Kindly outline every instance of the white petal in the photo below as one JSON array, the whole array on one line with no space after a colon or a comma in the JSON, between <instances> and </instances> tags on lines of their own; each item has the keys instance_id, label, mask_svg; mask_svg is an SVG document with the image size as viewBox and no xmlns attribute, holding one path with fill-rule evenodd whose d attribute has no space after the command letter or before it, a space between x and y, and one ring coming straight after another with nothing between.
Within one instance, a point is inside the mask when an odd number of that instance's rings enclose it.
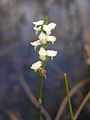
<instances>
[{"instance_id":1,"label":"white petal","mask_svg":"<svg viewBox=\"0 0 90 120\"><path fill-rule=\"evenodd\" d=\"M36 72L42 65L42 62L40 61L35 62L37 63L32 64L31 69L32 69Z\"/></svg>"},{"instance_id":2,"label":"white petal","mask_svg":"<svg viewBox=\"0 0 90 120\"><path fill-rule=\"evenodd\" d=\"M49 25L43 25L43 29L49 36L51 33L51 29L47 26Z\"/></svg>"},{"instance_id":3,"label":"white petal","mask_svg":"<svg viewBox=\"0 0 90 120\"><path fill-rule=\"evenodd\" d=\"M52 44L56 41L56 37L54 36L47 36L47 41L52 42Z\"/></svg>"},{"instance_id":4,"label":"white petal","mask_svg":"<svg viewBox=\"0 0 90 120\"><path fill-rule=\"evenodd\" d=\"M39 36L40 41L41 39L44 40L45 40L47 36L46 35L45 33L41 32Z\"/></svg>"},{"instance_id":5,"label":"white petal","mask_svg":"<svg viewBox=\"0 0 90 120\"><path fill-rule=\"evenodd\" d=\"M36 25L36 26L41 25L43 25L44 21L42 20L38 20L40 21L34 22L32 23Z\"/></svg>"},{"instance_id":6,"label":"white petal","mask_svg":"<svg viewBox=\"0 0 90 120\"><path fill-rule=\"evenodd\" d=\"M51 23L47 25L43 25L43 29L49 36L51 34L51 30L55 28L56 26L56 24L55 23Z\"/></svg>"},{"instance_id":7,"label":"white petal","mask_svg":"<svg viewBox=\"0 0 90 120\"><path fill-rule=\"evenodd\" d=\"M46 60L47 53L43 47L41 47L39 51L40 58L42 61Z\"/></svg>"},{"instance_id":8,"label":"white petal","mask_svg":"<svg viewBox=\"0 0 90 120\"><path fill-rule=\"evenodd\" d=\"M42 47L41 47L39 51L39 55L42 56L40 55L46 56L47 54L46 50Z\"/></svg>"},{"instance_id":9,"label":"white petal","mask_svg":"<svg viewBox=\"0 0 90 120\"><path fill-rule=\"evenodd\" d=\"M41 30L41 26L39 27L33 27L34 30L39 31Z\"/></svg>"},{"instance_id":10,"label":"white petal","mask_svg":"<svg viewBox=\"0 0 90 120\"><path fill-rule=\"evenodd\" d=\"M40 42L40 40L36 40L38 41L32 42L31 43L32 46L36 46L41 45Z\"/></svg>"},{"instance_id":11,"label":"white petal","mask_svg":"<svg viewBox=\"0 0 90 120\"><path fill-rule=\"evenodd\" d=\"M40 60L45 61L46 60L46 56L41 55L40 57L39 55Z\"/></svg>"},{"instance_id":12,"label":"white petal","mask_svg":"<svg viewBox=\"0 0 90 120\"><path fill-rule=\"evenodd\" d=\"M37 46L41 45L40 40L38 40L34 42L31 42L31 45L35 47L35 50Z\"/></svg>"},{"instance_id":13,"label":"white petal","mask_svg":"<svg viewBox=\"0 0 90 120\"><path fill-rule=\"evenodd\" d=\"M57 55L57 51L51 50L47 50L47 56L51 57L53 60L53 57Z\"/></svg>"},{"instance_id":14,"label":"white petal","mask_svg":"<svg viewBox=\"0 0 90 120\"><path fill-rule=\"evenodd\" d=\"M48 26L51 30L54 29L55 29L56 25L56 24L52 22L53 23L48 24Z\"/></svg>"},{"instance_id":15,"label":"white petal","mask_svg":"<svg viewBox=\"0 0 90 120\"><path fill-rule=\"evenodd\" d=\"M41 44L46 44L47 41L46 40L47 37L46 34L45 35L42 31L39 36L39 37Z\"/></svg>"},{"instance_id":16,"label":"white petal","mask_svg":"<svg viewBox=\"0 0 90 120\"><path fill-rule=\"evenodd\" d=\"M47 41L42 39L41 38L40 43L45 45L47 42Z\"/></svg>"},{"instance_id":17,"label":"white petal","mask_svg":"<svg viewBox=\"0 0 90 120\"><path fill-rule=\"evenodd\" d=\"M41 26L39 27L33 27L33 28L36 32L36 36L41 29Z\"/></svg>"}]
</instances>

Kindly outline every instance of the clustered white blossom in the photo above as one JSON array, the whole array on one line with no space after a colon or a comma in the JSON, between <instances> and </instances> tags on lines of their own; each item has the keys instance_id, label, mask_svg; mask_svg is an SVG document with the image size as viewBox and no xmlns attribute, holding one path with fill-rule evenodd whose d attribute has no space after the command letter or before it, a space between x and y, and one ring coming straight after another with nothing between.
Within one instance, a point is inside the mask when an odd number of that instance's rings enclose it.
<instances>
[{"instance_id":1,"label":"clustered white blossom","mask_svg":"<svg viewBox=\"0 0 90 120\"><path fill-rule=\"evenodd\" d=\"M32 63L31 69L32 69L36 72L38 70L40 70L40 68L43 68L43 63L45 63L47 61L48 57L52 57L50 58L53 59L53 57L57 55L57 51L53 50L46 50L46 47L50 41L53 45L56 40L56 37L51 35L51 32L54 28L55 30L56 24L52 22L48 24L46 23L44 22L46 21L40 20L40 21L34 22L32 23L36 26L34 26L34 29L36 32L37 35L39 31L39 39L33 42L31 42L32 47L33 45L35 49L35 51L37 47L40 46L39 51L38 49L39 58L40 60L36 62L33 64Z\"/></svg>"}]
</instances>

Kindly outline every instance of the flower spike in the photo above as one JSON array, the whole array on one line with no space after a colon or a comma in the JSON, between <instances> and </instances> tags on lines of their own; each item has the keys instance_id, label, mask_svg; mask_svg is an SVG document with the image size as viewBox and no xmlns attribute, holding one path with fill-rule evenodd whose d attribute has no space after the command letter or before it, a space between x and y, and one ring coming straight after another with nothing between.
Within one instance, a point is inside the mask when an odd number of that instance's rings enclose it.
<instances>
[{"instance_id":1,"label":"flower spike","mask_svg":"<svg viewBox=\"0 0 90 120\"><path fill-rule=\"evenodd\" d=\"M38 49L39 58L40 60L33 64L32 63L31 70L32 68L35 72L39 69L41 73L42 73L45 78L46 78L45 73L46 72L43 70L46 62L50 56L52 60L57 54L57 51L53 50L46 50L46 48L49 42L50 44L50 41L53 45L56 40L56 37L52 35L51 36L51 32L54 28L55 30L56 24L52 22L48 24L48 19L46 16L45 20L40 20L36 22L34 22L32 23L36 26L34 26L34 30L36 31L36 35L39 31L39 39L33 42L31 42L31 45L34 47L35 51L37 47L40 46L39 51Z\"/></svg>"}]
</instances>

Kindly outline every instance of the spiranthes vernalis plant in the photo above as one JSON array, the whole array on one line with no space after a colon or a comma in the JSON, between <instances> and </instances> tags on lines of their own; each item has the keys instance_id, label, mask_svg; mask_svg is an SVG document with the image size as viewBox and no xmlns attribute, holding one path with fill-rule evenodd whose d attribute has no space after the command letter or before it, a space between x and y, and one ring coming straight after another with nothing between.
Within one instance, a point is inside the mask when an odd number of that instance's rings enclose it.
<instances>
[{"instance_id":1,"label":"spiranthes vernalis plant","mask_svg":"<svg viewBox=\"0 0 90 120\"><path fill-rule=\"evenodd\" d=\"M31 42L31 44L34 48L36 52L37 49L39 56L38 62L37 60L36 62L32 64L31 69L32 69L39 74L40 78L40 94L38 102L39 102L40 114L40 120L42 120L41 110L42 102L42 83L43 77L46 78L47 78L46 74L45 65L48 60L49 56L52 60L57 54L57 51L53 50L47 50L46 48L49 43L55 44L53 43L56 41L56 37L51 35L51 32L54 28L55 30L56 24L52 22L48 24L48 21L46 16L45 20L40 20L36 22L33 22L34 26L33 28L38 36L38 40L37 40L33 42ZM36 48L39 46L39 49Z\"/></svg>"}]
</instances>

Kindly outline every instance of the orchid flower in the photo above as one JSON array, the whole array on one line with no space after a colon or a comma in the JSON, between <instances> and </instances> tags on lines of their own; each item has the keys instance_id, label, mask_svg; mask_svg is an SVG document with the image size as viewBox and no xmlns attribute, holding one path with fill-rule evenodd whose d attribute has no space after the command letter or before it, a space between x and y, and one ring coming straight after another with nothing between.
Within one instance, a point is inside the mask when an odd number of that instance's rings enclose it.
<instances>
[{"instance_id":1,"label":"orchid flower","mask_svg":"<svg viewBox=\"0 0 90 120\"><path fill-rule=\"evenodd\" d=\"M40 26L45 22L42 20L40 20L36 22L33 22L34 26L35 25L37 26L35 27Z\"/></svg>"},{"instance_id":2,"label":"orchid flower","mask_svg":"<svg viewBox=\"0 0 90 120\"><path fill-rule=\"evenodd\" d=\"M36 31L36 35L41 29L42 24L43 26L44 21L42 20L38 20L40 21L34 22L33 23L35 26L32 28ZM39 26L39 27L38 28L38 26Z\"/></svg>"},{"instance_id":3,"label":"orchid flower","mask_svg":"<svg viewBox=\"0 0 90 120\"><path fill-rule=\"evenodd\" d=\"M43 32L41 32L39 36L39 41L40 39L41 44L46 44L48 42L52 42L52 44L56 41L56 37L54 36L50 36L46 34Z\"/></svg>"},{"instance_id":4,"label":"orchid flower","mask_svg":"<svg viewBox=\"0 0 90 120\"><path fill-rule=\"evenodd\" d=\"M39 27L33 27L33 28L36 32L36 36L41 29L41 26Z\"/></svg>"},{"instance_id":5,"label":"orchid flower","mask_svg":"<svg viewBox=\"0 0 90 120\"><path fill-rule=\"evenodd\" d=\"M36 51L37 46L41 45L40 40L38 40L30 43L32 44L30 45L34 46L34 47Z\"/></svg>"},{"instance_id":6,"label":"orchid flower","mask_svg":"<svg viewBox=\"0 0 90 120\"><path fill-rule=\"evenodd\" d=\"M47 25L43 25L43 29L49 36L51 34L51 30L55 29L56 25L55 23L51 23Z\"/></svg>"},{"instance_id":7,"label":"orchid flower","mask_svg":"<svg viewBox=\"0 0 90 120\"><path fill-rule=\"evenodd\" d=\"M40 61L35 62L37 63L32 64L31 69L32 69L36 72L39 68L40 70L41 65L42 67L42 62Z\"/></svg>"},{"instance_id":8,"label":"orchid flower","mask_svg":"<svg viewBox=\"0 0 90 120\"><path fill-rule=\"evenodd\" d=\"M37 46L42 45L44 45L48 43L46 42L51 42L53 45L56 40L56 37L55 36L51 36L44 34L46 33L41 32L39 36L39 40L32 42L31 43L32 47L33 45L36 51Z\"/></svg>"},{"instance_id":9,"label":"orchid flower","mask_svg":"<svg viewBox=\"0 0 90 120\"><path fill-rule=\"evenodd\" d=\"M39 55L41 60L46 60L47 57L51 57L52 60L54 56L55 57L57 55L57 51L51 50L45 50L42 46L39 51Z\"/></svg>"}]
</instances>

